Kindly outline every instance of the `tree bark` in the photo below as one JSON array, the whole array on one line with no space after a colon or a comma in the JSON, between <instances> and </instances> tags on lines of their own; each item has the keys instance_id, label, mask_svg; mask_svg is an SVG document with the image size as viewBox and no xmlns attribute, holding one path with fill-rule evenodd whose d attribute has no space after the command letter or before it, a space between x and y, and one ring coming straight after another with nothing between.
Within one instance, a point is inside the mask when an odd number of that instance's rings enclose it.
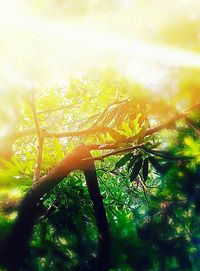
<instances>
[{"instance_id":1,"label":"tree bark","mask_svg":"<svg viewBox=\"0 0 200 271\"><path fill-rule=\"evenodd\" d=\"M110 262L110 237L109 226L107 221L106 214L103 203L103 199L100 193L100 190L98 184L94 161L89 161L88 159L84 172L86 180L87 186L89 192L90 198L93 204L93 208L94 210L97 227L99 235L99 245L97 257L97 263L95 267L95 270L100 271L104 271L108 270ZM89 156L92 158L90 154L88 154L88 158Z\"/></svg>"},{"instance_id":2,"label":"tree bark","mask_svg":"<svg viewBox=\"0 0 200 271\"><path fill-rule=\"evenodd\" d=\"M32 186L19 205L18 215L10 233L0 244L0 263L10 271L15 271L19 270L21 266L28 258L29 251L28 246L28 241L30 240L33 230L34 225L36 222L41 207L42 197L61 181L71 172L77 169L83 170L85 175L90 197L93 204L95 218L99 235L99 248L97 256L98 265L102 271L107 270L109 262L109 228L104 207L103 202L98 185L95 167L93 160L85 160L86 158L90 158L90 147L83 145L76 149L69 155L62 160L55 168L51 170L49 174L42 177L36 182Z\"/></svg>"}]
</instances>

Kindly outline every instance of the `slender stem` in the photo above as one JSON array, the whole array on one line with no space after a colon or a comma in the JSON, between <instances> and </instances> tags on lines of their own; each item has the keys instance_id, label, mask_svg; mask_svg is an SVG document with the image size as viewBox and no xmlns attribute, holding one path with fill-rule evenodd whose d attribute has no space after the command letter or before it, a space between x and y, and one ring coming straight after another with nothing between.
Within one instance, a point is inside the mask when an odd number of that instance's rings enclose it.
<instances>
[{"instance_id":1,"label":"slender stem","mask_svg":"<svg viewBox=\"0 0 200 271\"><path fill-rule=\"evenodd\" d=\"M37 113L35 102L35 97L33 92L32 99L32 103L30 105L32 109L33 116L38 137L38 150L37 159L35 165L33 181L36 181L40 176L41 167L42 161L42 157L44 141L44 137L41 129L40 126Z\"/></svg>"},{"instance_id":2,"label":"slender stem","mask_svg":"<svg viewBox=\"0 0 200 271\"><path fill-rule=\"evenodd\" d=\"M57 138L61 138L75 136L79 137L80 136L86 136L90 134L100 133L104 133L110 128L106 127L101 127L95 126L97 127L93 127L86 129L76 131L53 133L48 132L46 129L42 128L40 129L43 134L44 137L52 138L56 137ZM148 129L145 134L145 136L148 136L156 133L162 130L163 129L168 128L172 125L177 121L186 117L190 114L192 110L197 110L200 106L200 104L196 104L184 112L182 113L178 113L169 120L153 128ZM13 137L16 138L37 134L37 129L35 128L30 128L20 131L14 132ZM127 143L132 141L137 138L138 134L135 135L127 138L126 141Z\"/></svg>"},{"instance_id":3,"label":"slender stem","mask_svg":"<svg viewBox=\"0 0 200 271\"><path fill-rule=\"evenodd\" d=\"M34 171L34 181L36 181L40 176L41 169L42 159L43 152L44 142L44 138L43 136L40 140L39 138L38 151L37 158Z\"/></svg>"},{"instance_id":4,"label":"slender stem","mask_svg":"<svg viewBox=\"0 0 200 271\"><path fill-rule=\"evenodd\" d=\"M64 105L56 108L43 110L39 111L38 110L38 114L45 114L54 112L59 111L64 109L68 109L72 108L79 107L78 105L68 104L70 105Z\"/></svg>"},{"instance_id":5,"label":"slender stem","mask_svg":"<svg viewBox=\"0 0 200 271\"><path fill-rule=\"evenodd\" d=\"M139 145L138 145L122 149L115 151L99 156L90 158L86 158L85 160L94 160L92 161L99 160L103 160L103 159L113 155L119 155L125 152L130 152L140 148L142 148L146 145L145 144L141 144Z\"/></svg>"}]
</instances>

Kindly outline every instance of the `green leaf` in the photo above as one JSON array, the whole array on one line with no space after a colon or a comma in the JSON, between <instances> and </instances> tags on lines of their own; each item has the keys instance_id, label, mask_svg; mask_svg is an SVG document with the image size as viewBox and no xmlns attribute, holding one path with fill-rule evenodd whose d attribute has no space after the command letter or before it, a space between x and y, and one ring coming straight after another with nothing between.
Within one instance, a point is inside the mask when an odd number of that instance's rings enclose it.
<instances>
[{"instance_id":1,"label":"green leaf","mask_svg":"<svg viewBox=\"0 0 200 271\"><path fill-rule=\"evenodd\" d=\"M131 136L132 135L132 131L128 124L124 121L123 121L121 125L127 136Z\"/></svg>"},{"instance_id":2,"label":"green leaf","mask_svg":"<svg viewBox=\"0 0 200 271\"><path fill-rule=\"evenodd\" d=\"M126 140L126 136L121 134L117 131L111 128L106 128L107 131L112 138L113 139L117 142L125 142Z\"/></svg>"},{"instance_id":3,"label":"green leaf","mask_svg":"<svg viewBox=\"0 0 200 271\"><path fill-rule=\"evenodd\" d=\"M162 167L158 161L154 158L153 157L149 157L149 161L150 161L152 165L156 170L158 172L161 174L163 174L165 170L164 171L164 167Z\"/></svg>"},{"instance_id":4,"label":"green leaf","mask_svg":"<svg viewBox=\"0 0 200 271\"><path fill-rule=\"evenodd\" d=\"M151 145L152 150L153 149L158 147L161 143L162 142L157 142L152 144Z\"/></svg>"},{"instance_id":5,"label":"green leaf","mask_svg":"<svg viewBox=\"0 0 200 271\"><path fill-rule=\"evenodd\" d=\"M137 140L138 144L142 143L145 135L146 133L146 127L144 126L143 125L138 135L138 139Z\"/></svg>"},{"instance_id":6,"label":"green leaf","mask_svg":"<svg viewBox=\"0 0 200 271\"><path fill-rule=\"evenodd\" d=\"M137 177L142 166L142 162L143 162L142 158L137 161L132 169L130 177L130 181L133 182Z\"/></svg>"},{"instance_id":7,"label":"green leaf","mask_svg":"<svg viewBox=\"0 0 200 271\"><path fill-rule=\"evenodd\" d=\"M146 182L148 175L148 158L146 158L143 163L143 176L144 182Z\"/></svg>"},{"instance_id":8,"label":"green leaf","mask_svg":"<svg viewBox=\"0 0 200 271\"><path fill-rule=\"evenodd\" d=\"M129 154L128 154L124 156L116 163L115 168L119 168L123 166L126 162L130 160L132 155L130 152Z\"/></svg>"},{"instance_id":9,"label":"green leaf","mask_svg":"<svg viewBox=\"0 0 200 271\"><path fill-rule=\"evenodd\" d=\"M172 152L160 150L156 150L144 148L145 151L152 154L156 155L156 156L164 158L170 160L185 160L192 159L192 157L190 156L177 156L176 154L176 156L171 153Z\"/></svg>"},{"instance_id":10,"label":"green leaf","mask_svg":"<svg viewBox=\"0 0 200 271\"><path fill-rule=\"evenodd\" d=\"M131 160L130 158L130 162L128 166L128 171L132 168L135 163L141 156L142 155L138 154L136 155L132 155Z\"/></svg>"}]
</instances>

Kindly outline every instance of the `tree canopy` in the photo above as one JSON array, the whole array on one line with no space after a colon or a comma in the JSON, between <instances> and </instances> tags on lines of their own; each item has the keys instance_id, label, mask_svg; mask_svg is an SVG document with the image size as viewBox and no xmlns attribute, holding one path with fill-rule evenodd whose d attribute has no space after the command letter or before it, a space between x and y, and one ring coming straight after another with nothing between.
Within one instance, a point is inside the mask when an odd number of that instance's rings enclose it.
<instances>
[{"instance_id":1,"label":"tree canopy","mask_svg":"<svg viewBox=\"0 0 200 271\"><path fill-rule=\"evenodd\" d=\"M10 12L10 0L5 6L5 13L8 9L13 17L13 27L18 35L15 46L11 47L13 37L8 33L4 42L9 44L7 49L1 48L0 55L7 54L7 60L2 59L2 79L0 89L1 98L0 119L0 270L17 271L55 270L122 271L162 271L175 270L196 271L200 269L200 125L199 34L198 10L194 10L197 3L193 0L193 11L177 1L171 6L165 5L161 7L157 1L111 1L53 1L30 1L29 6L22 0L21 13L26 14L28 33L22 19L16 24L15 11ZM180 13L171 14L173 21L166 15L170 13L172 7L176 11L180 9ZM151 22L151 26L141 21L141 16ZM158 10L166 10L164 17L160 16ZM0 20L7 24L7 20L4 15ZM32 23L33 18L38 18L39 23ZM144 40L136 39L140 33ZM36 31L36 24L42 28ZM22 43L26 51L21 49ZM102 22L106 23L107 29Z\"/></svg>"},{"instance_id":2,"label":"tree canopy","mask_svg":"<svg viewBox=\"0 0 200 271\"><path fill-rule=\"evenodd\" d=\"M117 74L110 69L103 73L71 79L68 90L58 89L31 92L21 95L17 94L12 96L14 121L6 121L10 126L2 137L1 157L1 231L2 235L1 258L2 266L6 266L10 271L17 267L32 270L60 270L93 270L97 260L100 270L114 269L127 270L170 270L188 270L198 266L199 218L199 128L199 101L193 97L196 93L187 91L187 97L191 99L184 99L182 87L168 102L163 96L157 97L141 86L132 84L127 78L122 79L116 97ZM177 106L180 102L184 104L178 111Z\"/></svg>"}]
</instances>

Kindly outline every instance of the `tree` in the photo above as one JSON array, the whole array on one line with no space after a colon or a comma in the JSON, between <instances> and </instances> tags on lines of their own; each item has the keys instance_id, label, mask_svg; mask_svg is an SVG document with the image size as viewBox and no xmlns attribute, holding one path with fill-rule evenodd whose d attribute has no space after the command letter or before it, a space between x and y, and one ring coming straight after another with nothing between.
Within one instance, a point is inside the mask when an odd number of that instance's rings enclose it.
<instances>
[{"instance_id":1,"label":"tree","mask_svg":"<svg viewBox=\"0 0 200 271\"><path fill-rule=\"evenodd\" d=\"M93 82L89 77L82 80L73 80L70 85L71 91L65 92L58 90L50 91L49 95L42 93L34 93L21 96L25 102L19 113L20 119L15 130L4 137L13 139L10 141L15 153L10 162L2 159L3 166L0 176L10 176L4 184L27 189L22 199L9 205L7 200L3 200L1 206L5 213L16 208L18 213L13 222L2 216L2 230L3 236L0 246L0 263L9 270L44 270L48 267L54 270L105 270L117 268L121 270L173 270L189 270L199 265L197 258L199 247L198 217L200 196L199 189L199 111L200 105L198 101L194 104L190 104L179 113L173 104L169 104L161 97L156 98L140 87L140 95L130 97L129 92L132 87L125 79L122 83L120 93L113 95L115 88L111 89L106 101L102 87L95 98L92 94ZM99 86L110 86L112 76L94 82ZM80 109L86 113L78 124ZM82 171L85 177L86 186L82 180ZM67 154L65 156L62 148L66 149ZM89 253L84 253L87 246ZM37 147L34 141L37 136ZM172 138L166 130L172 133ZM96 243L98 235L98 248ZM65 131L66 127L71 130Z\"/></svg>"}]
</instances>

